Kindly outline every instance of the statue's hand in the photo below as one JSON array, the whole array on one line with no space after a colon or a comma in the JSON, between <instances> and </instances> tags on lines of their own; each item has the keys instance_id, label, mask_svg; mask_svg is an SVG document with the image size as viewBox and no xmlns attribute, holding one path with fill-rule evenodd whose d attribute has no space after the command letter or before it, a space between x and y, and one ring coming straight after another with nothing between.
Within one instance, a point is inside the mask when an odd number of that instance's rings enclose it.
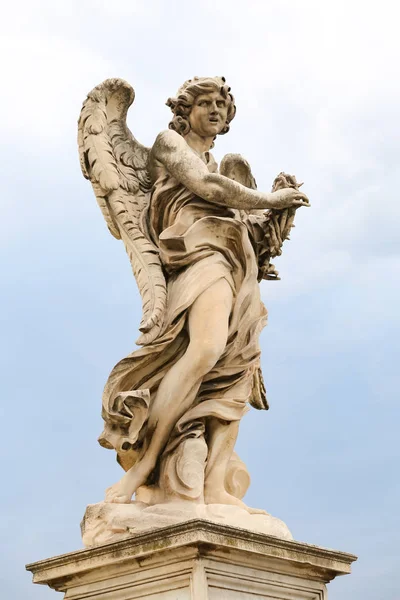
<instances>
[{"instance_id":1,"label":"statue's hand","mask_svg":"<svg viewBox=\"0 0 400 600\"><path fill-rule=\"evenodd\" d=\"M271 193L271 199L270 208L280 210L293 207L296 208L301 206L305 206L309 207L310 205L308 198L305 194L296 189L290 188L285 188Z\"/></svg>"}]
</instances>

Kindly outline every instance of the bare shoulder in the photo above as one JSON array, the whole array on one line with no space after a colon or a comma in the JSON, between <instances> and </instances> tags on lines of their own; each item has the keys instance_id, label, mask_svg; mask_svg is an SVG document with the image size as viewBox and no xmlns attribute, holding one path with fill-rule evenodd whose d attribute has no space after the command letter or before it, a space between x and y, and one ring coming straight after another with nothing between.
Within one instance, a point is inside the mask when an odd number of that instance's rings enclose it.
<instances>
[{"instance_id":1,"label":"bare shoulder","mask_svg":"<svg viewBox=\"0 0 400 600\"><path fill-rule=\"evenodd\" d=\"M182 144L185 143L182 137L176 132L168 129L163 131L159 133L155 141L152 149L155 156L157 157L164 154L166 152L170 152L182 148Z\"/></svg>"},{"instance_id":2,"label":"bare shoulder","mask_svg":"<svg viewBox=\"0 0 400 600\"><path fill-rule=\"evenodd\" d=\"M154 173L160 164L174 177L179 181L185 185L193 187L193 182L202 178L208 172L205 164L201 159L190 147L182 136L172 130L167 130L160 133L157 137L150 156L150 163L153 167Z\"/></svg>"}]
</instances>

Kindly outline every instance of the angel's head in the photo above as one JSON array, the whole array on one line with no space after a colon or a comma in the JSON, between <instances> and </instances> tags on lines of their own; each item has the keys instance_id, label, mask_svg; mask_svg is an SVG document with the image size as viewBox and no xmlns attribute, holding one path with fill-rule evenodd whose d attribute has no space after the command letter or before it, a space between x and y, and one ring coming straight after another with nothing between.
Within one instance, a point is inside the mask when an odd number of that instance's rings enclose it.
<instances>
[{"instance_id":1,"label":"angel's head","mask_svg":"<svg viewBox=\"0 0 400 600\"><path fill-rule=\"evenodd\" d=\"M227 133L229 129L229 125L236 113L236 108L233 96L230 92L230 88L226 83L224 77L216 77L204 78L196 77L191 80L186 81L178 90L176 97L168 99L167 104L171 109L174 115L172 120L169 124L169 128L184 136L193 130L203 137L213 137Z\"/></svg>"}]
</instances>

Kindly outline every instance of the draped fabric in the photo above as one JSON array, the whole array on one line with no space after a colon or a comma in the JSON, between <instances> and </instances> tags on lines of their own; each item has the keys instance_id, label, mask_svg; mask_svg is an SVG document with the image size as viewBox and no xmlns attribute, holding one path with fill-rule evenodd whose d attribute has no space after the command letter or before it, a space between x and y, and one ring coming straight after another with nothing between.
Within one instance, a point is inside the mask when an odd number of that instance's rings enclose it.
<instances>
[{"instance_id":1,"label":"draped fabric","mask_svg":"<svg viewBox=\"0 0 400 600\"><path fill-rule=\"evenodd\" d=\"M205 376L193 405L176 423L165 452L169 452L186 436L202 435L207 427L207 417L214 417L231 422L240 420L247 410L248 401L258 408L267 408L259 365L259 334L266 321L266 310L260 299L257 261L248 230L236 211L215 205L196 196L175 179L165 170L155 183L151 198L148 219L150 234L160 251L160 257L166 273L168 294L167 310L162 331L154 342L136 350L117 364L111 372L104 390L102 415L106 426L99 439L100 445L117 450L121 464L127 469L136 461L138 450L146 436L146 420L161 380L168 371L184 354L189 341L186 325L188 311L197 298L211 285L221 279L226 279L233 292L233 305L229 322L228 338L225 350L215 367Z\"/></svg>"}]
</instances>

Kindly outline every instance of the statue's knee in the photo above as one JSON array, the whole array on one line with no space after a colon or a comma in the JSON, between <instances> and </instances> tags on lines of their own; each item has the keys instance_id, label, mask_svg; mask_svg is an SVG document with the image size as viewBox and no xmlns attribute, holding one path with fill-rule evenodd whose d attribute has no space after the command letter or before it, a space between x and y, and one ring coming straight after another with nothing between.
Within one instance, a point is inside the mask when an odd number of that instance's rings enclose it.
<instances>
[{"instance_id":1,"label":"statue's knee","mask_svg":"<svg viewBox=\"0 0 400 600\"><path fill-rule=\"evenodd\" d=\"M193 350L193 355L192 368L194 372L202 376L208 373L215 366L219 359L223 351L219 344L206 344L199 346Z\"/></svg>"}]
</instances>

